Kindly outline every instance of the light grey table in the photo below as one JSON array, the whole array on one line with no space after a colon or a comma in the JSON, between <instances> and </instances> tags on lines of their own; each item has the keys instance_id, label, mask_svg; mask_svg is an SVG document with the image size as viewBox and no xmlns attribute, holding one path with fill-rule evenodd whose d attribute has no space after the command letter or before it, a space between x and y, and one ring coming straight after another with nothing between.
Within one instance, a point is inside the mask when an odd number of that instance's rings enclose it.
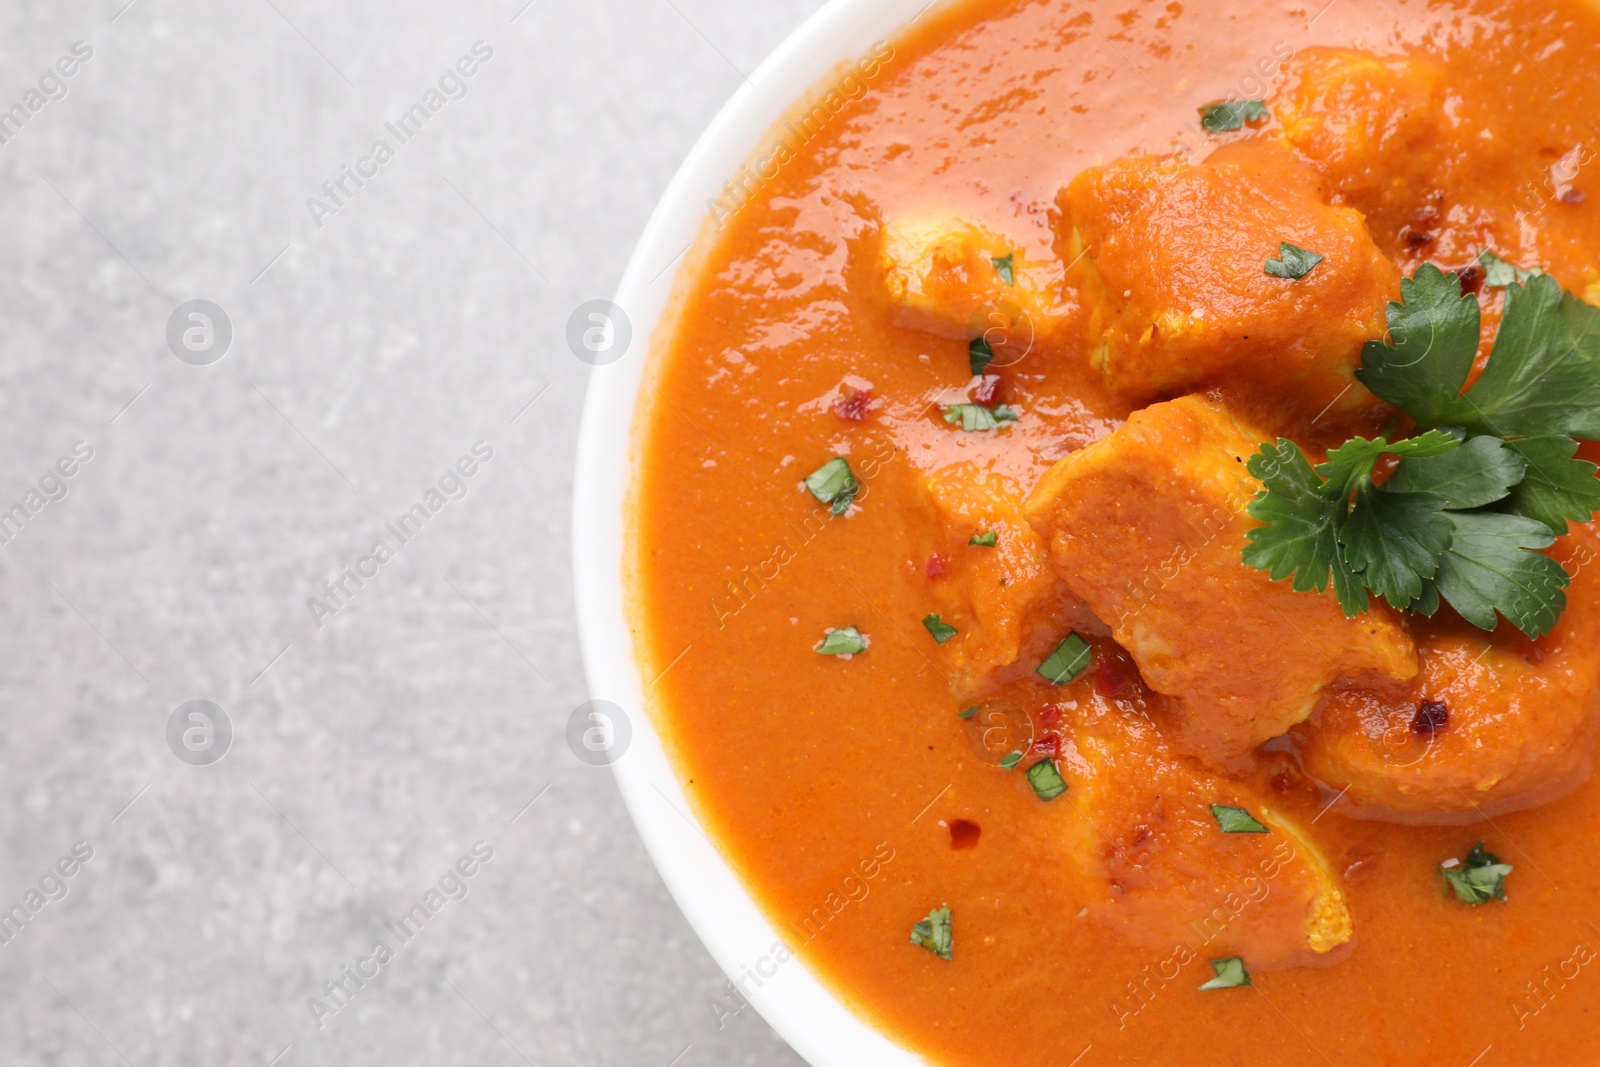
<instances>
[{"instance_id":1,"label":"light grey table","mask_svg":"<svg viewBox=\"0 0 1600 1067\"><path fill-rule=\"evenodd\" d=\"M819 0L356 0L134 0L7 1L0 9L0 541L0 804L0 1063L81 1065L698 1065L799 1063L751 1011L718 1028L708 1007L723 979L660 885L606 772L583 765L566 749L564 723L585 695L571 619L569 507L574 440L588 369L565 348L566 318L581 302L610 294L658 194L716 108ZM433 889L442 907L404 941L392 928ZM204 718L170 719L194 699L222 709ZM427 520L396 534L389 526L420 503Z\"/></svg>"}]
</instances>

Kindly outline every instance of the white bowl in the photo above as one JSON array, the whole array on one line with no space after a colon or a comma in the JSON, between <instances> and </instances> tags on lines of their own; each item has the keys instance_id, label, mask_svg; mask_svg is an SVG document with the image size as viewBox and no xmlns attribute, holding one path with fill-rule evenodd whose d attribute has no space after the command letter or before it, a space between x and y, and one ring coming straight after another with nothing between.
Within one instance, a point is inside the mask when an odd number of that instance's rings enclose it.
<instances>
[{"instance_id":1,"label":"white bowl","mask_svg":"<svg viewBox=\"0 0 1600 1067\"><path fill-rule=\"evenodd\" d=\"M624 599L625 506L632 474L633 419L650 349L680 270L697 262L694 254L678 259L705 236L709 202L767 140L764 135L803 97L842 62L866 54L877 41L890 39L930 7L928 0L833 0L781 45L717 115L673 179L640 238L614 301L631 319L632 342L619 360L593 370L583 414L574 492L574 561L579 631L591 696L623 707L632 727L631 743L613 766L624 800L664 882L726 975L745 979L752 1006L814 1067L906 1067L927 1062L887 1039L833 997L798 959L775 965L774 947L781 939L696 820L646 711L645 683L634 650Z\"/></svg>"}]
</instances>

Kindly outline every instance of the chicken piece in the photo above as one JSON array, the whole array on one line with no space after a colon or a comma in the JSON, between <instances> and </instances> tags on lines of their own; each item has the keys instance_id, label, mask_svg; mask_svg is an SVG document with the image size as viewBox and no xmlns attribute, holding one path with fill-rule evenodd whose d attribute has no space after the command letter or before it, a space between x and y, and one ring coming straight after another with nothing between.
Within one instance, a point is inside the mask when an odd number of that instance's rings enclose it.
<instances>
[{"instance_id":1,"label":"chicken piece","mask_svg":"<svg viewBox=\"0 0 1600 1067\"><path fill-rule=\"evenodd\" d=\"M1568 607L1553 632L1533 643L1506 627L1487 636L1456 621L1435 623L1429 636L1419 641L1420 674L1410 685L1330 693L1312 720L1295 731L1306 770L1334 790L1347 790L1360 815L1406 822L1461 822L1542 804L1576 787L1589 774L1592 747L1600 722L1600 652L1591 636L1600 625L1600 532L1586 524L1560 540L1550 553L1576 576L1567 591Z\"/></svg>"},{"instance_id":2,"label":"chicken piece","mask_svg":"<svg viewBox=\"0 0 1600 1067\"><path fill-rule=\"evenodd\" d=\"M1379 402L1353 377L1364 341L1384 334L1386 302L1398 298L1399 271L1376 248L1358 211L1327 206L1318 192L1315 173L1286 147L1271 141L1248 141L1222 147L1197 166L1169 158L1131 157L1079 174L1058 197L1064 228L1058 246L1087 313L1088 342L1110 388L1136 403L1158 400L1212 384L1243 390L1311 418L1331 408L1338 417L1371 411ZM1326 257L1299 280L1269 275L1265 263L1280 256L1280 241Z\"/></svg>"},{"instance_id":3,"label":"chicken piece","mask_svg":"<svg viewBox=\"0 0 1600 1067\"><path fill-rule=\"evenodd\" d=\"M886 220L881 236L880 267L885 289L895 308L898 323L953 339L968 340L985 335L996 350L1013 346L1023 353L1036 335L1047 329L1053 305L1051 267L1027 261L1015 242L949 216L911 220Z\"/></svg>"},{"instance_id":4,"label":"chicken piece","mask_svg":"<svg viewBox=\"0 0 1600 1067\"><path fill-rule=\"evenodd\" d=\"M1450 171L1449 160L1455 142L1446 113L1446 74L1437 64L1420 57L1381 58L1366 52L1318 47L1300 53L1295 76L1273 102L1272 112L1282 125L1284 138L1323 175L1324 190L1338 202L1362 211L1379 243L1399 247L1411 234L1424 235L1436 215L1439 184Z\"/></svg>"},{"instance_id":5,"label":"chicken piece","mask_svg":"<svg viewBox=\"0 0 1600 1067\"><path fill-rule=\"evenodd\" d=\"M925 483L939 522L939 551L945 569L930 588L935 612L961 633L940 648L939 663L960 700L982 695L1000 682L995 673L1018 662L1024 651L1055 640L1075 623L1070 616L1072 596L1060 588L1043 542L1021 516L1023 493L1014 480L965 461L931 473ZM972 537L994 533L994 547L969 544ZM1090 617L1079 604L1078 620Z\"/></svg>"},{"instance_id":6,"label":"chicken piece","mask_svg":"<svg viewBox=\"0 0 1600 1067\"><path fill-rule=\"evenodd\" d=\"M1065 458L1050 470L1025 504L1024 515L1046 541L1061 579L1112 629L1114 637L1134 658L1148 686L1172 698L1180 749L1220 768L1244 767L1252 749L1310 715L1324 687L1341 682L1412 678L1417 672L1415 648L1390 611L1379 605L1357 619L1346 618L1331 589L1324 594L1297 591L1242 562L1247 531L1258 524L1244 510L1261 487L1244 465L1264 437L1211 399L1193 396L1139 410L1112 435Z\"/></svg>"},{"instance_id":7,"label":"chicken piece","mask_svg":"<svg viewBox=\"0 0 1600 1067\"><path fill-rule=\"evenodd\" d=\"M1073 730L1063 747L1060 768L1080 818L1069 833L1069 851L1088 875L1103 880L1103 894L1089 905L1091 915L1129 937L1157 949L1199 939L1213 958L1241 955L1253 971L1293 966L1322 958L1351 940L1352 920L1341 886L1322 855L1298 829L1246 785L1217 776L1171 752L1150 720L1114 709L1097 720ZM1268 833L1222 833L1211 804L1243 808L1269 829Z\"/></svg>"}]
</instances>

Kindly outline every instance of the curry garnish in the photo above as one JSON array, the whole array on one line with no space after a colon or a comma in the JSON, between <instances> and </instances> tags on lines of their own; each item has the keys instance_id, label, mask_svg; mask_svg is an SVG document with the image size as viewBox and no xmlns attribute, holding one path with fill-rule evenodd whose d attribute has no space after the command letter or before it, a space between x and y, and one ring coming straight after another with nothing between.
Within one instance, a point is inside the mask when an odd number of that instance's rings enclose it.
<instances>
[{"instance_id":1,"label":"curry garnish","mask_svg":"<svg viewBox=\"0 0 1600 1067\"><path fill-rule=\"evenodd\" d=\"M971 403L964 403L944 406L943 419L951 425L959 425L964 432L979 432L997 430L1002 423L1017 421L1018 417L1016 411L1007 405L1002 404L992 407Z\"/></svg>"},{"instance_id":2,"label":"curry garnish","mask_svg":"<svg viewBox=\"0 0 1600 1067\"><path fill-rule=\"evenodd\" d=\"M833 516L842 515L847 511L860 490L860 484L845 457L835 457L816 470L804 480L804 485L819 503L830 505Z\"/></svg>"},{"instance_id":3,"label":"curry garnish","mask_svg":"<svg viewBox=\"0 0 1600 1067\"><path fill-rule=\"evenodd\" d=\"M1351 438L1314 468L1294 441L1263 444L1248 468L1265 486L1247 510L1265 524L1249 532L1244 561L1278 579L1293 578L1295 590L1326 590L1330 579L1347 617L1367 610L1369 591L1397 609L1433 616L1443 601L1480 629L1494 630L1497 612L1533 639L1550 631L1565 608L1569 574L1542 552L1573 522L1586 522L1600 506L1597 466L1575 458L1577 439L1600 439L1600 310L1581 301L1543 273L1506 286L1506 308L1489 360L1472 388L1462 393L1478 348L1480 311L1476 294L1462 294L1457 277L1426 263L1402 283L1403 302L1389 304L1390 341L1368 341L1357 377L1376 394L1415 418L1420 434L1407 440ZM1391 477L1380 486L1373 473L1385 456L1399 459Z\"/></svg>"},{"instance_id":4,"label":"curry garnish","mask_svg":"<svg viewBox=\"0 0 1600 1067\"><path fill-rule=\"evenodd\" d=\"M814 651L821 655L838 656L849 656L864 652L870 644L870 638L863 634L854 626L826 630L823 640L814 647Z\"/></svg>"},{"instance_id":5,"label":"curry garnish","mask_svg":"<svg viewBox=\"0 0 1600 1067\"><path fill-rule=\"evenodd\" d=\"M1002 770L1010 771L1016 767L1023 757L1023 753L1016 751L1012 751L1000 758L999 765Z\"/></svg>"},{"instance_id":6,"label":"curry garnish","mask_svg":"<svg viewBox=\"0 0 1600 1067\"><path fill-rule=\"evenodd\" d=\"M1232 957L1209 961L1215 976L1197 988L1201 990L1210 990L1232 988L1252 985L1252 980L1241 957Z\"/></svg>"},{"instance_id":7,"label":"curry garnish","mask_svg":"<svg viewBox=\"0 0 1600 1067\"><path fill-rule=\"evenodd\" d=\"M923 624L938 645L942 645L959 633L958 629L943 622L940 615L930 613L922 619Z\"/></svg>"},{"instance_id":8,"label":"curry garnish","mask_svg":"<svg viewBox=\"0 0 1600 1067\"><path fill-rule=\"evenodd\" d=\"M1525 284L1533 277L1545 273L1541 268L1522 269L1506 261L1491 250L1485 249L1478 258L1484 273L1484 285L1491 288L1504 288L1515 282Z\"/></svg>"},{"instance_id":9,"label":"curry garnish","mask_svg":"<svg viewBox=\"0 0 1600 1067\"><path fill-rule=\"evenodd\" d=\"M1268 828L1254 817L1248 810L1234 806L1211 804L1210 810L1221 831L1226 834L1265 834L1270 832Z\"/></svg>"},{"instance_id":10,"label":"curry garnish","mask_svg":"<svg viewBox=\"0 0 1600 1067\"><path fill-rule=\"evenodd\" d=\"M1275 277L1293 280L1303 279L1319 264L1325 260L1325 256L1315 253L1285 241L1280 241L1280 253L1278 258L1268 258L1264 265L1264 273Z\"/></svg>"},{"instance_id":11,"label":"curry garnish","mask_svg":"<svg viewBox=\"0 0 1600 1067\"><path fill-rule=\"evenodd\" d=\"M969 538L969 545L983 547L995 547L997 543L997 533L994 531L989 531Z\"/></svg>"},{"instance_id":12,"label":"curry garnish","mask_svg":"<svg viewBox=\"0 0 1600 1067\"><path fill-rule=\"evenodd\" d=\"M983 375L994 358L994 353L990 345L985 337L981 336L971 340L968 347L970 372L973 377L979 377Z\"/></svg>"},{"instance_id":13,"label":"curry garnish","mask_svg":"<svg viewBox=\"0 0 1600 1067\"><path fill-rule=\"evenodd\" d=\"M1441 864L1439 869L1447 886L1461 902L1471 905L1479 905L1494 899L1506 903L1504 881L1513 869L1512 865L1502 863L1499 857L1483 849L1483 842L1479 840L1464 860L1450 859Z\"/></svg>"},{"instance_id":14,"label":"curry garnish","mask_svg":"<svg viewBox=\"0 0 1600 1067\"><path fill-rule=\"evenodd\" d=\"M1269 113L1263 100L1244 100L1240 101L1224 101L1211 104L1200 109L1202 126L1208 131L1214 133L1233 132L1241 129L1246 123L1262 120L1268 117Z\"/></svg>"},{"instance_id":15,"label":"curry garnish","mask_svg":"<svg viewBox=\"0 0 1600 1067\"><path fill-rule=\"evenodd\" d=\"M1031 765L1026 772L1026 776L1036 796L1042 801L1053 800L1066 792L1068 787L1061 775L1053 759L1045 758Z\"/></svg>"},{"instance_id":16,"label":"curry garnish","mask_svg":"<svg viewBox=\"0 0 1600 1067\"><path fill-rule=\"evenodd\" d=\"M964 720L970 720L979 711L981 706L972 706L962 710L958 713L958 717Z\"/></svg>"},{"instance_id":17,"label":"curry garnish","mask_svg":"<svg viewBox=\"0 0 1600 1067\"><path fill-rule=\"evenodd\" d=\"M926 919L913 924L910 941L946 961L952 960L953 944L952 913L950 908L945 907L932 910Z\"/></svg>"},{"instance_id":18,"label":"curry garnish","mask_svg":"<svg viewBox=\"0 0 1600 1067\"><path fill-rule=\"evenodd\" d=\"M1015 286L1014 273L1014 252L1003 257L992 258L992 262L1001 279L1009 286Z\"/></svg>"},{"instance_id":19,"label":"curry garnish","mask_svg":"<svg viewBox=\"0 0 1600 1067\"><path fill-rule=\"evenodd\" d=\"M1092 648L1074 631L1069 633L1043 662L1035 669L1037 674L1052 685L1063 685L1072 680L1088 666L1093 657Z\"/></svg>"}]
</instances>

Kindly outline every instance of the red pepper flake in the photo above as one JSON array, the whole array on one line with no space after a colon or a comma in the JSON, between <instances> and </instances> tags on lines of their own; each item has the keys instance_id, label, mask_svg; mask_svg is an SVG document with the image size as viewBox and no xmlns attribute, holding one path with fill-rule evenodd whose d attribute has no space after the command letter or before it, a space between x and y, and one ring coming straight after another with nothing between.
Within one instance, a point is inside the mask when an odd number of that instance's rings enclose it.
<instances>
[{"instance_id":1,"label":"red pepper flake","mask_svg":"<svg viewBox=\"0 0 1600 1067\"><path fill-rule=\"evenodd\" d=\"M1062 716L1062 709L1058 704L1048 703L1041 706L1038 711L1038 718L1042 725L1050 726L1059 722Z\"/></svg>"},{"instance_id":2,"label":"red pepper flake","mask_svg":"<svg viewBox=\"0 0 1600 1067\"><path fill-rule=\"evenodd\" d=\"M1460 271L1458 275L1463 297L1479 293L1485 280L1483 271L1476 265L1471 265Z\"/></svg>"},{"instance_id":3,"label":"red pepper flake","mask_svg":"<svg viewBox=\"0 0 1600 1067\"><path fill-rule=\"evenodd\" d=\"M1431 244L1435 241L1435 236L1428 231L1405 226L1401 232L1401 236L1407 245L1413 248L1419 248Z\"/></svg>"},{"instance_id":4,"label":"red pepper flake","mask_svg":"<svg viewBox=\"0 0 1600 1067\"><path fill-rule=\"evenodd\" d=\"M1059 732L1051 730L1043 733L1037 738L1031 747L1035 754L1045 755L1055 758L1059 758L1062 738Z\"/></svg>"},{"instance_id":5,"label":"red pepper flake","mask_svg":"<svg viewBox=\"0 0 1600 1067\"><path fill-rule=\"evenodd\" d=\"M873 395L871 389L857 389L848 385L843 385L833 409L837 416L848 421L860 422L865 419L870 409Z\"/></svg>"},{"instance_id":6,"label":"red pepper flake","mask_svg":"<svg viewBox=\"0 0 1600 1067\"><path fill-rule=\"evenodd\" d=\"M1560 192L1558 199L1562 202L1568 204L1581 204L1586 198L1586 194L1582 191L1570 186Z\"/></svg>"},{"instance_id":7,"label":"red pepper flake","mask_svg":"<svg viewBox=\"0 0 1600 1067\"><path fill-rule=\"evenodd\" d=\"M1127 689L1130 680L1115 662L1106 661L1101 663L1096 669L1096 688L1100 695L1109 699L1119 696Z\"/></svg>"},{"instance_id":8,"label":"red pepper flake","mask_svg":"<svg viewBox=\"0 0 1600 1067\"><path fill-rule=\"evenodd\" d=\"M950 841L952 849L959 850L971 849L978 845L981 834L981 828L980 824L964 819L952 819L949 824Z\"/></svg>"},{"instance_id":9,"label":"red pepper flake","mask_svg":"<svg viewBox=\"0 0 1600 1067\"><path fill-rule=\"evenodd\" d=\"M972 394L973 402L986 406L992 406L995 402L1002 379L999 375L983 375Z\"/></svg>"},{"instance_id":10,"label":"red pepper flake","mask_svg":"<svg viewBox=\"0 0 1600 1067\"><path fill-rule=\"evenodd\" d=\"M930 555L925 568L926 576L930 579L937 579L943 574L946 568L946 562L937 553Z\"/></svg>"},{"instance_id":11,"label":"red pepper flake","mask_svg":"<svg viewBox=\"0 0 1600 1067\"><path fill-rule=\"evenodd\" d=\"M1410 725L1411 732L1417 736L1432 737L1436 732L1445 728L1448 724L1448 710L1445 701L1425 700L1420 701L1418 709Z\"/></svg>"}]
</instances>

